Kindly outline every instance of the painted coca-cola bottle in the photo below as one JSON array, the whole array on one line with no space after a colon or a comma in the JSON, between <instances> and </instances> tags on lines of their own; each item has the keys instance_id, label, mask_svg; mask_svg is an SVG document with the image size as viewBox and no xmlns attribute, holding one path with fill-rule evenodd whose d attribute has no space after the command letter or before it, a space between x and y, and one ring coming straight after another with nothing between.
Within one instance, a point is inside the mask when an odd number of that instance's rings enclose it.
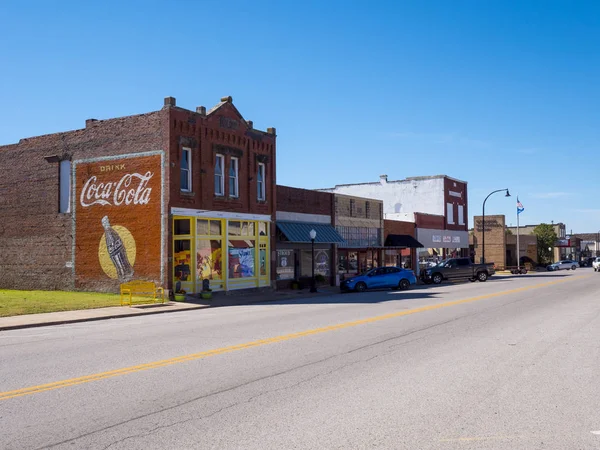
<instances>
[{"instance_id":1,"label":"painted coca-cola bottle","mask_svg":"<svg viewBox=\"0 0 600 450\"><path fill-rule=\"evenodd\" d=\"M116 268L118 278L122 283L130 280L133 278L134 272L133 268L130 263L127 256L126 249L120 236L111 226L108 217L104 216L101 221L105 231L106 246L111 260Z\"/></svg>"}]
</instances>

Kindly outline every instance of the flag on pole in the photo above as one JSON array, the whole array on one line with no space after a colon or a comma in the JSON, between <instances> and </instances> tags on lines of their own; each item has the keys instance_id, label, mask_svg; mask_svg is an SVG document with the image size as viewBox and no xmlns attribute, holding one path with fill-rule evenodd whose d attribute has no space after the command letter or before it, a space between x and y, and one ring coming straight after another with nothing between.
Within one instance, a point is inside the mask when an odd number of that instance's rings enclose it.
<instances>
[{"instance_id":1,"label":"flag on pole","mask_svg":"<svg viewBox=\"0 0 600 450\"><path fill-rule=\"evenodd\" d=\"M524 208L522 204L517 197L517 214L519 214L524 211Z\"/></svg>"}]
</instances>

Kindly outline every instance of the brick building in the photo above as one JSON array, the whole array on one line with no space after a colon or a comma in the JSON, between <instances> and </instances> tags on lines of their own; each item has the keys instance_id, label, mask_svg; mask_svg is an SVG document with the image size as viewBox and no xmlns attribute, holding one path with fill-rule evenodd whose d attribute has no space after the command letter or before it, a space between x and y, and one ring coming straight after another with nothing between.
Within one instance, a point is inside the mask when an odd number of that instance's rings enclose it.
<instances>
[{"instance_id":1,"label":"brick building","mask_svg":"<svg viewBox=\"0 0 600 450\"><path fill-rule=\"evenodd\" d=\"M337 185L333 188L321 189L321 191L376 199L383 202L384 219L416 223L416 239L425 247L419 251L420 263L425 263L430 258L443 258L450 255L468 255L468 187L466 182L443 175L406 178L402 180L389 181L387 175L381 175L379 181L354 184Z\"/></svg>"},{"instance_id":2,"label":"brick building","mask_svg":"<svg viewBox=\"0 0 600 450\"><path fill-rule=\"evenodd\" d=\"M333 226L335 214L334 199L333 194L277 185L277 201L276 222L277 226L276 243L276 276L278 288L289 288L294 280L299 281L304 285L308 285L312 276L312 245L310 235L310 230L315 230L316 234L314 249L315 275L322 275L331 286L336 284L336 245L344 242Z\"/></svg>"},{"instance_id":3,"label":"brick building","mask_svg":"<svg viewBox=\"0 0 600 450\"><path fill-rule=\"evenodd\" d=\"M176 287L191 292L199 291L205 278L213 289L225 290L270 286L273 279L271 253L274 243L276 136L274 127L264 131L255 130L251 121L245 120L227 96L208 112L202 106L193 111L177 107L174 97L166 97L163 109L150 113L105 120L88 119L83 129L24 139L15 144L0 147L0 166L3 170L0 195L0 286L6 288L35 289L72 289L114 291L123 280L147 278L171 289Z\"/></svg>"},{"instance_id":4,"label":"brick building","mask_svg":"<svg viewBox=\"0 0 600 450\"><path fill-rule=\"evenodd\" d=\"M338 247L337 268L341 278L363 272L372 268L384 265L384 233L383 202L379 200L335 193L334 198L334 224L337 231L344 240Z\"/></svg>"}]
</instances>

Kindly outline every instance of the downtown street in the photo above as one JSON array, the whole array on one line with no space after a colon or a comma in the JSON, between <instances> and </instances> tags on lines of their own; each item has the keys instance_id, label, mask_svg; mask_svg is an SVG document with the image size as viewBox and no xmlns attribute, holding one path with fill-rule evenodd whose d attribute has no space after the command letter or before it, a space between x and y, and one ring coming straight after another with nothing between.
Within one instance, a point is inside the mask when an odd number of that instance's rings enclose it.
<instances>
[{"instance_id":1,"label":"downtown street","mask_svg":"<svg viewBox=\"0 0 600 450\"><path fill-rule=\"evenodd\" d=\"M0 332L0 447L4 449L188 449L325 449L374 448L397 449L552 449L599 448L600 347L600 276L590 269L494 277L487 282L422 286L406 291L380 291L230 307Z\"/></svg>"}]
</instances>

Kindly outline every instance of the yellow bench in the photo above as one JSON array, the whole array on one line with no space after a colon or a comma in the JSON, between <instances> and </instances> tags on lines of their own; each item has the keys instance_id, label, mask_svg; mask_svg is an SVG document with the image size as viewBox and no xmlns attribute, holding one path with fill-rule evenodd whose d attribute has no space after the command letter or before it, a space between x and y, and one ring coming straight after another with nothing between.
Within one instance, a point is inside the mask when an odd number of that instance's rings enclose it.
<instances>
[{"instance_id":1,"label":"yellow bench","mask_svg":"<svg viewBox=\"0 0 600 450\"><path fill-rule=\"evenodd\" d=\"M127 305L127 300L130 307L132 306L132 299L134 296L151 297L153 298L153 302L156 302L159 298L163 304L164 302L164 289L161 287L157 287L153 282L137 280L139 281L133 281L126 283L120 284L120 296L121 306Z\"/></svg>"}]
</instances>

